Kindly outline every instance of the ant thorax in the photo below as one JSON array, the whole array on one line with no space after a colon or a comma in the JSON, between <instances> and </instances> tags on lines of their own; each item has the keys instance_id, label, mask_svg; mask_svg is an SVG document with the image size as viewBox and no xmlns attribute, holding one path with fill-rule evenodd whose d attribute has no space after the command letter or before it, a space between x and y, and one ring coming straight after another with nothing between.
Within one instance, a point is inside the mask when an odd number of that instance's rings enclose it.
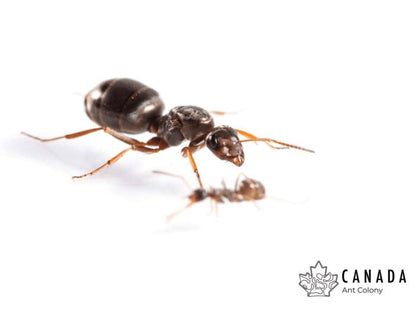
<instances>
[{"instance_id":1,"label":"ant thorax","mask_svg":"<svg viewBox=\"0 0 416 312\"><path fill-rule=\"evenodd\" d=\"M185 140L188 140L192 142L198 142L204 140L206 136L214 127L214 120L208 111L196 106L178 106L170 110L168 114L161 116L157 123L157 136L164 140L169 146L176 146L180 144Z\"/></svg>"}]
</instances>

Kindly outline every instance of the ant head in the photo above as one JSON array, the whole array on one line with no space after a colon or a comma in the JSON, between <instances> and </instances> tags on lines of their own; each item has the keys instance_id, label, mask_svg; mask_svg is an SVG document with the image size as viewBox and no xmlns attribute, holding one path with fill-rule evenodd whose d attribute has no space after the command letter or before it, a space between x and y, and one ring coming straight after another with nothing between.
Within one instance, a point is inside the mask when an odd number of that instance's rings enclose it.
<instances>
[{"instance_id":1,"label":"ant head","mask_svg":"<svg viewBox=\"0 0 416 312\"><path fill-rule=\"evenodd\" d=\"M244 162L244 153L242 145L238 137L237 131L232 128L228 126L220 126L215 128L206 136L206 144L209 149L220 159L229 161L237 166L241 166Z\"/></svg>"},{"instance_id":2,"label":"ant head","mask_svg":"<svg viewBox=\"0 0 416 312\"><path fill-rule=\"evenodd\" d=\"M188 196L188 198L190 201L190 205L194 204L193 203L201 201L207 198L208 196L208 194L206 190L202 188L199 188L195 190Z\"/></svg>"},{"instance_id":3,"label":"ant head","mask_svg":"<svg viewBox=\"0 0 416 312\"><path fill-rule=\"evenodd\" d=\"M256 200L263 199L265 196L265 188L263 184L259 181L246 177L244 179L240 181L238 185L237 184L236 192L243 196L245 200Z\"/></svg>"}]
</instances>

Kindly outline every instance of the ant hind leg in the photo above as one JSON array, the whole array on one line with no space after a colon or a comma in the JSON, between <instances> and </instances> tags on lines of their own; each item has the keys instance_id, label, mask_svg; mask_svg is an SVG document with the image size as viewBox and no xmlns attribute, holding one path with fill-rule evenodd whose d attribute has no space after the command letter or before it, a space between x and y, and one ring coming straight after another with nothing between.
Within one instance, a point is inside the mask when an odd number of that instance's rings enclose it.
<instances>
[{"instance_id":1,"label":"ant hind leg","mask_svg":"<svg viewBox=\"0 0 416 312\"><path fill-rule=\"evenodd\" d=\"M25 132L21 132L21 134L36 140L43 142L48 142L57 140L62 139L72 139L76 138L104 129L103 127L98 127L100 128L94 128L81 131L75 133L67 134L62 136L51 138L43 139L32 135Z\"/></svg>"},{"instance_id":2,"label":"ant hind leg","mask_svg":"<svg viewBox=\"0 0 416 312\"><path fill-rule=\"evenodd\" d=\"M116 162L117 161L122 157L129 151L132 150L132 147L130 147L122 151L115 156L99 167L88 173L78 176L73 176L72 179L76 179L83 178L87 176L90 176L96 173L104 168L109 166Z\"/></svg>"}]
</instances>

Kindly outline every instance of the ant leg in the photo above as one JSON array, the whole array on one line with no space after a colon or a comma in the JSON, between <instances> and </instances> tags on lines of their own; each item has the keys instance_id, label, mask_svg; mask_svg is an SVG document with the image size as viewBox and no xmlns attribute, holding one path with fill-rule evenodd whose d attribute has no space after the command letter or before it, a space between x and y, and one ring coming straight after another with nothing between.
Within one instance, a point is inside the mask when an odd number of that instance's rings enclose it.
<instances>
[{"instance_id":1,"label":"ant leg","mask_svg":"<svg viewBox=\"0 0 416 312\"><path fill-rule=\"evenodd\" d=\"M104 131L112 136L117 139L127 144L131 145L132 150L139 151L145 153L150 153L148 154L156 153L169 147L167 143L163 140L157 137L150 139L147 143L139 141L121 134L115 131L110 128L104 128ZM156 148L148 147L150 146L157 146Z\"/></svg>"},{"instance_id":2,"label":"ant leg","mask_svg":"<svg viewBox=\"0 0 416 312\"><path fill-rule=\"evenodd\" d=\"M109 160L104 164L92 171L88 173L78 176L74 176L71 178L76 179L83 178L87 176L90 176L96 173L102 169L106 167L111 165L117 161L122 157L129 151L133 149L134 148L130 147L126 149L119 153L115 156Z\"/></svg>"},{"instance_id":3,"label":"ant leg","mask_svg":"<svg viewBox=\"0 0 416 312\"><path fill-rule=\"evenodd\" d=\"M191 188L190 186L183 176L167 172L158 170L153 170L152 173L162 174L176 178L177 178L181 179L183 183L188 189L189 190L191 190Z\"/></svg>"},{"instance_id":4,"label":"ant leg","mask_svg":"<svg viewBox=\"0 0 416 312\"><path fill-rule=\"evenodd\" d=\"M129 150L140 151L146 153L156 153L162 150L167 147L161 146L157 148L153 148L147 147L145 143L119 134L113 130L108 128L104 128L105 132L122 141L126 143L131 145L130 147L124 150L112 158L104 164L92 171L83 175L79 176L72 176L73 179L83 178L87 176L90 176L96 173L102 169L113 164L126 154Z\"/></svg>"},{"instance_id":5,"label":"ant leg","mask_svg":"<svg viewBox=\"0 0 416 312\"><path fill-rule=\"evenodd\" d=\"M226 190L227 189L226 184L224 178L223 178L221 182L221 184L224 190Z\"/></svg>"},{"instance_id":6,"label":"ant leg","mask_svg":"<svg viewBox=\"0 0 416 312\"><path fill-rule=\"evenodd\" d=\"M238 183L239 183L242 176L245 178L247 178L247 176L242 173L238 173L240 174L238 175L236 180L235 183L234 187L234 191L237 191Z\"/></svg>"},{"instance_id":7,"label":"ant leg","mask_svg":"<svg viewBox=\"0 0 416 312\"><path fill-rule=\"evenodd\" d=\"M262 208L258 203L256 200L251 200L251 201L255 207L256 207L258 211L262 210Z\"/></svg>"},{"instance_id":8,"label":"ant leg","mask_svg":"<svg viewBox=\"0 0 416 312\"><path fill-rule=\"evenodd\" d=\"M125 143L132 146L146 146L146 143L137 140L126 136L119 133L110 128L106 127L105 129L104 127L104 132Z\"/></svg>"},{"instance_id":9,"label":"ant leg","mask_svg":"<svg viewBox=\"0 0 416 312\"><path fill-rule=\"evenodd\" d=\"M214 212L216 217L218 220L219 215L219 211L217 203L217 200L213 198L211 198L210 203L210 210L207 215L209 215L209 216L213 214Z\"/></svg>"},{"instance_id":10,"label":"ant leg","mask_svg":"<svg viewBox=\"0 0 416 312\"><path fill-rule=\"evenodd\" d=\"M158 137L154 137L145 143L129 137L123 135L109 128L104 128L104 131L119 140L130 145L132 150L151 154L156 153L169 147L169 145L162 139ZM192 155L192 150L190 149L196 150L202 147L204 143L200 144L194 144L190 143L188 147L182 148L182 155L189 158L191 165L197 177L200 187L203 188L203 185L194 159ZM154 148L149 146L157 146Z\"/></svg>"},{"instance_id":11,"label":"ant leg","mask_svg":"<svg viewBox=\"0 0 416 312\"><path fill-rule=\"evenodd\" d=\"M156 136L157 137L154 137L150 139L146 142L146 145L151 146L157 146L166 145L168 147L166 142L161 138Z\"/></svg>"},{"instance_id":12,"label":"ant leg","mask_svg":"<svg viewBox=\"0 0 416 312\"><path fill-rule=\"evenodd\" d=\"M191 165L196 176L197 177L200 188L204 188L201 180L197 166L193 157L191 148L189 147L184 147L182 150L182 154L184 157L188 157Z\"/></svg>"},{"instance_id":13,"label":"ant leg","mask_svg":"<svg viewBox=\"0 0 416 312\"><path fill-rule=\"evenodd\" d=\"M235 191L237 191L237 188L240 181L242 177L247 180L249 180L249 178L243 173L241 171L237 177L234 188Z\"/></svg>"},{"instance_id":14,"label":"ant leg","mask_svg":"<svg viewBox=\"0 0 416 312\"><path fill-rule=\"evenodd\" d=\"M218 205L216 200L213 200L213 205L214 209L213 207L215 214L217 221L219 217L219 212Z\"/></svg>"},{"instance_id":15,"label":"ant leg","mask_svg":"<svg viewBox=\"0 0 416 312\"><path fill-rule=\"evenodd\" d=\"M169 222L174 218L180 214L184 212L196 202L192 201L185 206L185 207L170 214L166 217L166 222Z\"/></svg>"},{"instance_id":16,"label":"ant leg","mask_svg":"<svg viewBox=\"0 0 416 312\"><path fill-rule=\"evenodd\" d=\"M214 210L213 201L214 201L211 197L210 202L210 209L208 213L207 214L208 216L212 215L212 214Z\"/></svg>"},{"instance_id":17,"label":"ant leg","mask_svg":"<svg viewBox=\"0 0 416 312\"><path fill-rule=\"evenodd\" d=\"M162 140L156 137L155 139L159 139L158 144L154 144L154 140L152 139L148 141L153 144L148 144L123 135L107 127L98 127L100 128L95 128L82 131L57 137L47 139L43 139L29 134L24 132L20 133L31 138L38 140L42 142L47 142L62 139L71 139L86 135L97 131L102 130L107 133L116 138L132 146L134 151L135 150L147 153L154 153L164 149L168 147L166 143ZM158 148L151 148L146 145L158 146Z\"/></svg>"},{"instance_id":18,"label":"ant leg","mask_svg":"<svg viewBox=\"0 0 416 312\"><path fill-rule=\"evenodd\" d=\"M276 149L280 149L291 148L297 149L309 152L314 153L314 151L309 149L294 145L268 138L259 138L245 131L236 129L237 132L243 136L249 138L245 140L241 140L239 141L243 143L246 142L262 142L266 143L269 147ZM271 143L273 143L281 145L280 147L272 145Z\"/></svg>"},{"instance_id":19,"label":"ant leg","mask_svg":"<svg viewBox=\"0 0 416 312\"><path fill-rule=\"evenodd\" d=\"M215 110L213 111L209 111L210 115L211 114L222 116L229 114L237 114L237 112L231 112L219 111Z\"/></svg>"},{"instance_id":20,"label":"ant leg","mask_svg":"<svg viewBox=\"0 0 416 312\"><path fill-rule=\"evenodd\" d=\"M34 136L25 132L21 132L21 134L27 136L31 138L42 142L47 142L62 139L71 139L83 136L100 130L101 130L105 129L101 127L97 128L95 128L82 131L74 133L52 138L44 139Z\"/></svg>"}]
</instances>

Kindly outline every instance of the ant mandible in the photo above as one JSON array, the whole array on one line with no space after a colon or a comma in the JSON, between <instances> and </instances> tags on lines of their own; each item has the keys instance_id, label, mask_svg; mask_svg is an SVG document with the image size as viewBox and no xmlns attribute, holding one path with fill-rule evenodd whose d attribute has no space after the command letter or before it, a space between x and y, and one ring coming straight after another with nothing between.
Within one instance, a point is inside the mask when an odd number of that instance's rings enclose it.
<instances>
[{"instance_id":1,"label":"ant mandible","mask_svg":"<svg viewBox=\"0 0 416 312\"><path fill-rule=\"evenodd\" d=\"M85 96L85 104L86 112L90 119L99 125L100 127L48 139L42 139L23 132L27 136L43 142L47 142L65 138L71 139L83 136L101 130L131 146L120 152L101 166L90 172L73 178L81 178L92 175L104 168L114 163L131 150L152 154L159 152L169 147L179 145L186 140L190 141L189 145L182 149L182 157L188 157L201 189L203 185L194 159L193 153L206 146L219 158L231 162L237 166L241 166L244 162L243 142L264 142L273 148L293 148L309 152L314 152L312 150L267 138L259 138L245 131L234 129L228 126L214 126L214 120L208 111L196 106L178 106L171 109L166 115L162 115L165 106L161 99L156 91L135 80L124 78L107 80L98 85ZM145 132L153 133L157 135L146 142L142 142L120 133L136 134ZM248 138L243 140L239 139L238 134ZM280 145L275 147L272 143Z\"/></svg>"}]
</instances>

